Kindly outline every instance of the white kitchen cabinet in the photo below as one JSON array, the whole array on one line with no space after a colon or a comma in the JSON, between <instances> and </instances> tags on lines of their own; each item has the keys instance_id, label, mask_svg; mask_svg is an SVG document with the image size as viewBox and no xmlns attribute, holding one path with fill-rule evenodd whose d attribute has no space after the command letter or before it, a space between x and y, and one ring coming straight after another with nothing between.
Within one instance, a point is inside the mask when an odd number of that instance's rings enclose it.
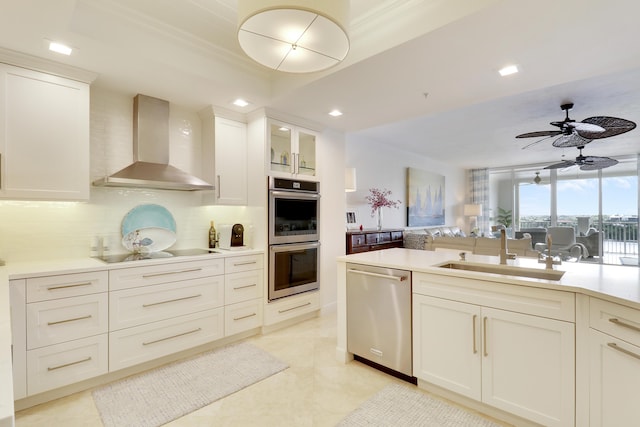
<instances>
[{"instance_id":1,"label":"white kitchen cabinet","mask_svg":"<svg viewBox=\"0 0 640 427\"><path fill-rule=\"evenodd\" d=\"M108 372L108 284L106 270L36 277L10 281L14 358L17 362L14 366L14 380L16 384L16 398L29 396L103 374Z\"/></svg>"},{"instance_id":2,"label":"white kitchen cabinet","mask_svg":"<svg viewBox=\"0 0 640 427\"><path fill-rule=\"evenodd\" d=\"M138 364L216 340L224 336L224 259L216 258L110 270L110 287L109 370L113 371Z\"/></svg>"},{"instance_id":3,"label":"white kitchen cabinet","mask_svg":"<svg viewBox=\"0 0 640 427\"><path fill-rule=\"evenodd\" d=\"M414 375L419 378L476 400L481 400L481 339L480 328L481 310L479 306L421 295L413 295L413 355Z\"/></svg>"},{"instance_id":4,"label":"white kitchen cabinet","mask_svg":"<svg viewBox=\"0 0 640 427\"><path fill-rule=\"evenodd\" d=\"M318 291L313 291L291 296L267 303L265 307L264 320L265 325L272 325L304 315L312 313L320 309L320 297Z\"/></svg>"},{"instance_id":5,"label":"white kitchen cabinet","mask_svg":"<svg viewBox=\"0 0 640 427\"><path fill-rule=\"evenodd\" d=\"M247 125L243 123L215 116L215 171L216 203L223 205L246 205L248 192L247 171Z\"/></svg>"},{"instance_id":6,"label":"white kitchen cabinet","mask_svg":"<svg viewBox=\"0 0 640 427\"><path fill-rule=\"evenodd\" d=\"M257 255L244 255L225 258L225 337L262 326L263 316L263 295L264 289L263 254Z\"/></svg>"},{"instance_id":7,"label":"white kitchen cabinet","mask_svg":"<svg viewBox=\"0 0 640 427\"><path fill-rule=\"evenodd\" d=\"M590 297L590 318L589 341L590 373L590 427L620 426L635 425L640 419L640 407L638 403L640 395L638 388L640 381L640 312L627 307Z\"/></svg>"},{"instance_id":8,"label":"white kitchen cabinet","mask_svg":"<svg viewBox=\"0 0 640 427\"><path fill-rule=\"evenodd\" d=\"M317 136L313 131L286 123L273 120L268 120L268 128L269 166L268 170L271 176L288 178L295 177L297 178L302 177L309 179L317 178L317 157L316 142Z\"/></svg>"},{"instance_id":9,"label":"white kitchen cabinet","mask_svg":"<svg viewBox=\"0 0 640 427\"><path fill-rule=\"evenodd\" d=\"M89 85L81 82L0 63L0 197L8 199L53 200L88 200L90 184L89 167Z\"/></svg>"},{"instance_id":10,"label":"white kitchen cabinet","mask_svg":"<svg viewBox=\"0 0 640 427\"><path fill-rule=\"evenodd\" d=\"M221 205L248 205L248 147L247 126L242 115L217 107L208 107L199 112L202 124L203 154L203 171L205 180L214 183L215 189L213 203Z\"/></svg>"},{"instance_id":11,"label":"white kitchen cabinet","mask_svg":"<svg viewBox=\"0 0 640 427\"><path fill-rule=\"evenodd\" d=\"M547 426L573 426L575 406L575 324L566 320L572 317L571 294L538 289L528 289L519 296L517 287L443 276L414 273L413 323L414 375L418 378L516 415ZM565 307L557 318L541 317L558 308ZM509 311L520 305L521 312ZM547 307L535 308L539 304Z\"/></svg>"}]
</instances>

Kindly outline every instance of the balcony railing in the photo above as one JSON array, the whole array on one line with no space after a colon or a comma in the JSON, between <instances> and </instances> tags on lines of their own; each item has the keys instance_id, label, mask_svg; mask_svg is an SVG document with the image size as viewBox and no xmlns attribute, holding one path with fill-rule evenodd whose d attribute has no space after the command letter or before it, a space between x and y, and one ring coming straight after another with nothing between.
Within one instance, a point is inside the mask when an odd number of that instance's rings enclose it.
<instances>
[{"instance_id":1,"label":"balcony railing","mask_svg":"<svg viewBox=\"0 0 640 427\"><path fill-rule=\"evenodd\" d=\"M603 245L604 253L631 255L638 255L638 221L631 222L619 221L604 221L602 225L603 237ZM520 221L520 228L548 228L550 225L550 221ZM558 226L566 226L573 227L576 231L576 235L579 235L577 221L564 221L558 221ZM597 225L592 223L591 227L598 229Z\"/></svg>"}]
</instances>

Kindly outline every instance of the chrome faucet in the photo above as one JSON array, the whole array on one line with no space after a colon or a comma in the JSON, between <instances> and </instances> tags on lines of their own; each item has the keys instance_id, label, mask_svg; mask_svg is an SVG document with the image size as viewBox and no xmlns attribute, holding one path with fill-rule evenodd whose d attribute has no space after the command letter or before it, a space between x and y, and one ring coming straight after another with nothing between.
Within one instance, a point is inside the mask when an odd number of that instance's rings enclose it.
<instances>
[{"instance_id":1,"label":"chrome faucet","mask_svg":"<svg viewBox=\"0 0 640 427\"><path fill-rule=\"evenodd\" d=\"M501 233L500 238L501 239L500 246L500 265L507 265L507 259L516 259L516 253L509 253L507 247L507 243L506 230L501 228L500 233Z\"/></svg>"},{"instance_id":2,"label":"chrome faucet","mask_svg":"<svg viewBox=\"0 0 640 427\"><path fill-rule=\"evenodd\" d=\"M547 235L546 244L547 248L546 249L547 252L546 257L543 252L539 254L538 262L540 263L545 262L545 269L553 269L553 265L561 265L562 262L559 256L557 260L555 260L551 253L551 249L552 241L551 235Z\"/></svg>"}]
</instances>

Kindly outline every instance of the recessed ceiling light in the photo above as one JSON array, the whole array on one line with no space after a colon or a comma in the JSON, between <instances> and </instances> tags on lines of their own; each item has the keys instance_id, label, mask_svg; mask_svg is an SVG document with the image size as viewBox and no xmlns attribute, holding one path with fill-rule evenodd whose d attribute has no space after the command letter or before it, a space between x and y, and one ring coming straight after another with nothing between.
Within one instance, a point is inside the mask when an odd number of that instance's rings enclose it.
<instances>
[{"instance_id":1,"label":"recessed ceiling light","mask_svg":"<svg viewBox=\"0 0 640 427\"><path fill-rule=\"evenodd\" d=\"M516 65L509 65L511 66L507 66L499 70L499 74L502 76L505 76L517 73L519 71Z\"/></svg>"},{"instance_id":2,"label":"recessed ceiling light","mask_svg":"<svg viewBox=\"0 0 640 427\"><path fill-rule=\"evenodd\" d=\"M279 130L283 132L288 132L289 130L289 128L285 127L280 127Z\"/></svg>"},{"instance_id":3,"label":"recessed ceiling light","mask_svg":"<svg viewBox=\"0 0 640 427\"><path fill-rule=\"evenodd\" d=\"M337 117L342 115L343 113L339 110L335 109L328 113L330 115L334 117Z\"/></svg>"},{"instance_id":4,"label":"recessed ceiling light","mask_svg":"<svg viewBox=\"0 0 640 427\"><path fill-rule=\"evenodd\" d=\"M233 101L233 104L239 107L245 107L249 105L249 102L245 101L247 100L241 99L240 98Z\"/></svg>"},{"instance_id":5,"label":"recessed ceiling light","mask_svg":"<svg viewBox=\"0 0 640 427\"><path fill-rule=\"evenodd\" d=\"M60 43L54 42L50 42L49 45L49 50L50 50L57 53L63 54L69 56L72 52L72 48Z\"/></svg>"}]
</instances>

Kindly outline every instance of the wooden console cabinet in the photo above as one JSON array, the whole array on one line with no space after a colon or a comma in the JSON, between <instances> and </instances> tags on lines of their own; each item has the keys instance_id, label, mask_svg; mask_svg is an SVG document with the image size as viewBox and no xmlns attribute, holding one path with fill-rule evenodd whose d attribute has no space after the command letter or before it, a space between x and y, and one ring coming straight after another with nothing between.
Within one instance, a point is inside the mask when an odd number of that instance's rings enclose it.
<instances>
[{"instance_id":1,"label":"wooden console cabinet","mask_svg":"<svg viewBox=\"0 0 640 427\"><path fill-rule=\"evenodd\" d=\"M403 246L403 229L384 229L382 230L359 230L347 231L346 236L346 255L350 254L364 252L372 251Z\"/></svg>"}]
</instances>

